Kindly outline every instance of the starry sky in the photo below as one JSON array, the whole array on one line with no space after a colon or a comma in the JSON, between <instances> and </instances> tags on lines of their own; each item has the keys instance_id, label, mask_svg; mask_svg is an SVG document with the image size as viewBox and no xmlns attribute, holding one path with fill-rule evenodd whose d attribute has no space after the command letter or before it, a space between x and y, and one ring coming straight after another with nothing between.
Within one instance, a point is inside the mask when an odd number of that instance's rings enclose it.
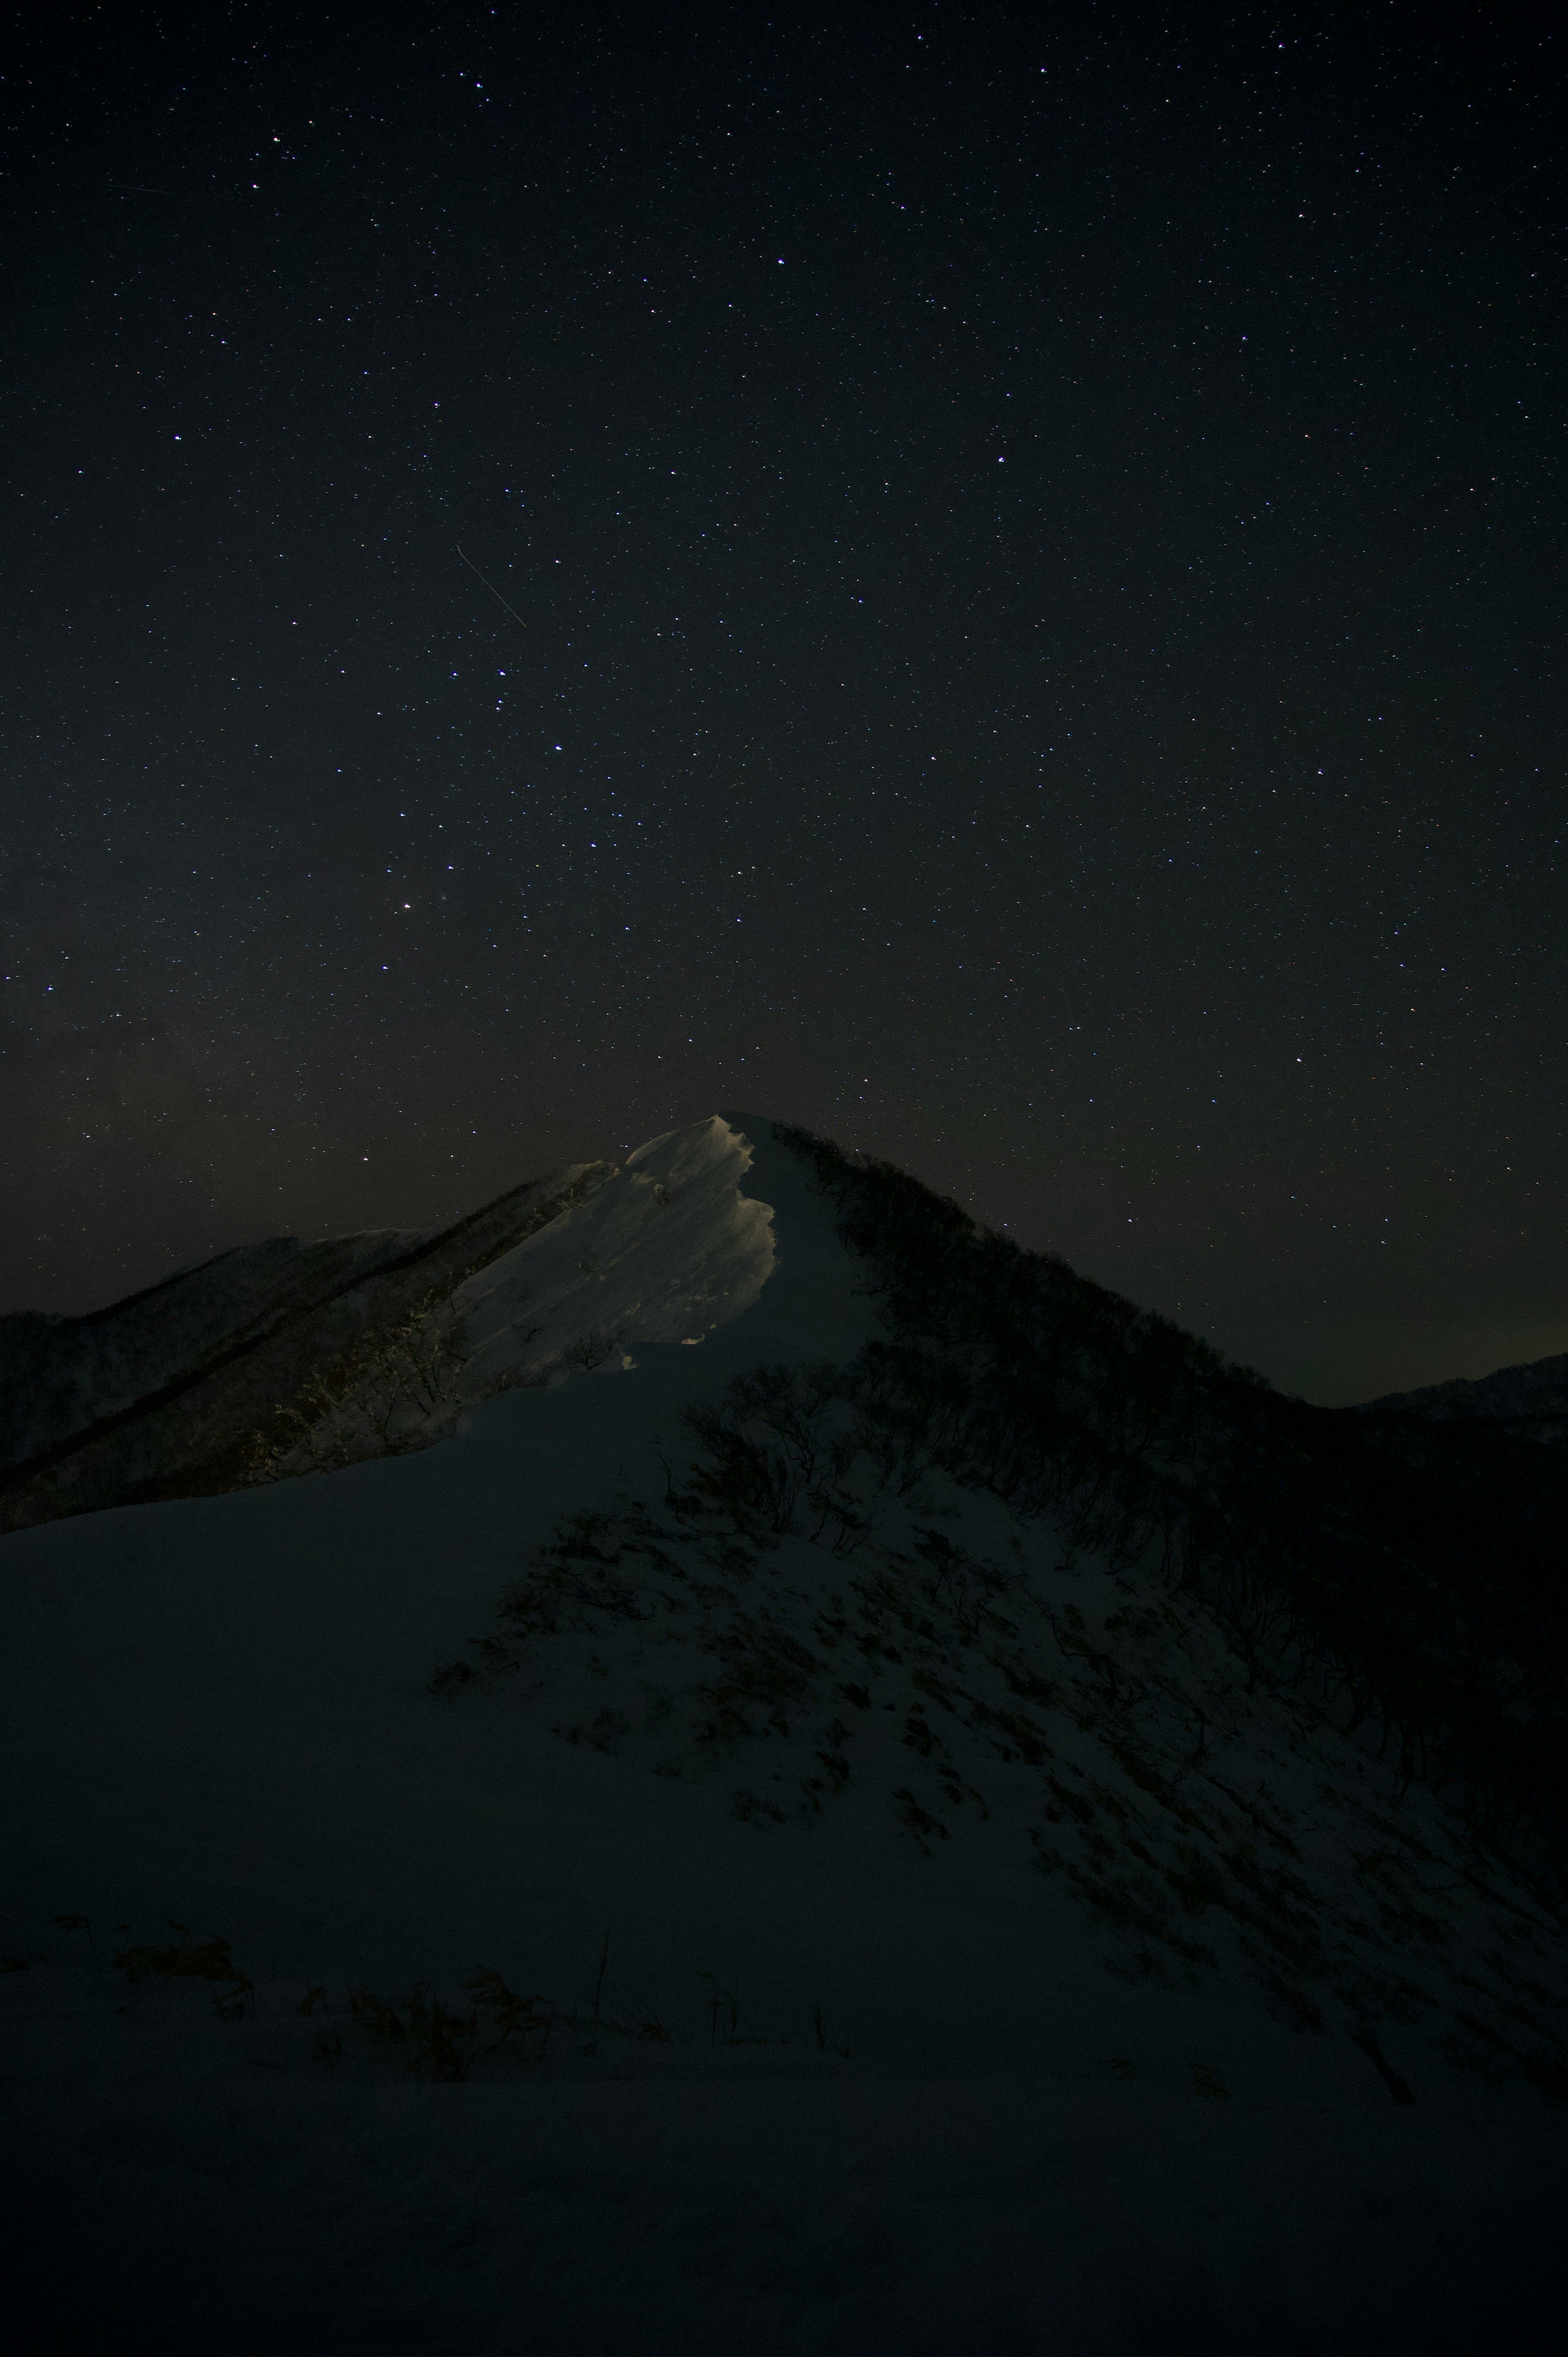
<instances>
[{"instance_id":1,"label":"starry sky","mask_svg":"<svg viewBox=\"0 0 1568 2357\"><path fill-rule=\"evenodd\" d=\"M1531 11L1437 22L1418 7L1198 11L1069 8L784 11L71 8L16 31L4 82L8 347L0 456L4 558L0 1307L85 1310L237 1242L445 1221L563 1159L610 1155L723 1105L793 1119L903 1164L1007 1232L1173 1316L1294 1392L1331 1404L1568 1348L1563 638L1563 44Z\"/></svg>"}]
</instances>

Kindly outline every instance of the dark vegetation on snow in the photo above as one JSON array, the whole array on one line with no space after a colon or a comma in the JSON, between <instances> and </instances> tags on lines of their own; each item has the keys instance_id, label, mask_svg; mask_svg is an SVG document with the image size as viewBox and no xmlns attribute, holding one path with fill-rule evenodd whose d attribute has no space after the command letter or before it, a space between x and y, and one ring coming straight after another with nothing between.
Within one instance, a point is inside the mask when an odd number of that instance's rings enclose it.
<instances>
[{"instance_id":1,"label":"dark vegetation on snow","mask_svg":"<svg viewBox=\"0 0 1568 2357\"><path fill-rule=\"evenodd\" d=\"M274 1971L260 1986L234 1958L230 1940L215 1933L199 1939L186 1923L166 1917L173 1940L124 1944L108 1960L128 1983L133 1999L114 2008L123 2017L141 2009L160 1983L203 1985L210 1991L210 2016L227 2024L265 2025L261 2038L250 2040L249 2060L270 2071L285 2072L303 2066L392 2062L415 2077L449 2082L540 2072L552 2059L569 2071L603 2054L607 2075L623 2076L628 2051L660 2048L808 2046L798 2025L792 2035L761 2034L732 1988L703 1971L675 2029L608 1969L611 1942L605 1934L589 1990L573 2006L538 1993L520 1994L494 1967L476 1963L458 2000L443 1997L423 1979L388 1997L364 1983L349 1982L339 1994L324 1984L291 1984ZM811 2044L847 2059L852 2049L830 2035L820 1998L811 2016ZM53 1918L56 1930L86 1936L96 1982L100 1954L89 1918L68 1913ZM51 1962L47 1953L0 1955L0 1973L21 1975ZM198 2017L183 2006L170 2015L189 2033Z\"/></svg>"},{"instance_id":2,"label":"dark vegetation on snow","mask_svg":"<svg viewBox=\"0 0 1568 2357\"><path fill-rule=\"evenodd\" d=\"M1449 2066L1568 2096L1568 2052L1557 2032L1562 1924L1535 1821L1498 1810L1472 1761L1453 1772L1419 1709L1445 1703L1444 1655L1422 1656L1443 1589L1415 1555L1430 1527L1406 1434L1388 1469L1364 1426L1345 1473L1338 1419L1301 1410L1212 1351L1041 1256L1017 1254L896 1172L843 1162L813 1141L883 1331L850 1362L757 1365L681 1413L662 1439L663 1495L618 1494L561 1518L498 1601L493 1625L429 1681L448 1705L471 1695L540 1716L560 1739L682 1782L731 1784L730 1814L766 1843L838 1820L929 1859L1009 1849L1078 1906L1101 1964L1121 1980L1170 1989L1251 1983L1291 2030L1351 2034L1395 2103L1414 2099L1380 2046L1385 2024L1419 2029Z\"/></svg>"},{"instance_id":3,"label":"dark vegetation on snow","mask_svg":"<svg viewBox=\"0 0 1568 2357\"><path fill-rule=\"evenodd\" d=\"M837 1208L843 1239L868 1263L887 1336L863 1352L855 1386L877 1422L958 1480L990 1490L1016 1512L1063 1515L1075 1544L1101 1546L1202 1599L1244 1654L1252 1684L1306 1695L1397 1758L1402 1774L1442 1789L1462 1810L1477 1838L1501 1846L1560 1900L1568 1893L1568 1598L1562 1573L1568 1466L1526 1439L1475 1418L1439 1426L1412 1412L1327 1411L1285 1396L1168 1321L1078 1275L1055 1254L1023 1251L889 1164L847 1155L805 1130L779 1127L779 1138L808 1163Z\"/></svg>"}]
</instances>

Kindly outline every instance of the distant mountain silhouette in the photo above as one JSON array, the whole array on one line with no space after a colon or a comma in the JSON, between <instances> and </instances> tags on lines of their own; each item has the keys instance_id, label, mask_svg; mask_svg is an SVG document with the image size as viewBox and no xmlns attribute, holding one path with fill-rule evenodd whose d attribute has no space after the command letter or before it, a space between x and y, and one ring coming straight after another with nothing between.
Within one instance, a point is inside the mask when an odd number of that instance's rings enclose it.
<instances>
[{"instance_id":1,"label":"distant mountain silhouette","mask_svg":"<svg viewBox=\"0 0 1568 2357\"><path fill-rule=\"evenodd\" d=\"M1406 1412L1437 1420L1483 1419L1568 1453L1568 1352L1502 1369L1477 1380L1456 1379L1368 1402L1358 1412Z\"/></svg>"}]
</instances>

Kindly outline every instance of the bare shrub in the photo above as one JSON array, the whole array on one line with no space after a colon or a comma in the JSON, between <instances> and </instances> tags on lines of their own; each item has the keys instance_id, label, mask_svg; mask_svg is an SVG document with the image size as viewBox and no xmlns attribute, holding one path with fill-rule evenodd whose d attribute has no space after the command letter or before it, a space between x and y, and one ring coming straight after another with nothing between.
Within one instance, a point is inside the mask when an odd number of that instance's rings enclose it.
<instances>
[{"instance_id":1,"label":"bare shrub","mask_svg":"<svg viewBox=\"0 0 1568 2357\"><path fill-rule=\"evenodd\" d=\"M452 1427L462 1404L461 1378L469 1355L463 1319L446 1297L432 1292L399 1321L360 1338L308 1384L295 1401L278 1410L269 1429L256 1434L248 1478L257 1484L337 1469L375 1458L407 1453L429 1446Z\"/></svg>"}]
</instances>

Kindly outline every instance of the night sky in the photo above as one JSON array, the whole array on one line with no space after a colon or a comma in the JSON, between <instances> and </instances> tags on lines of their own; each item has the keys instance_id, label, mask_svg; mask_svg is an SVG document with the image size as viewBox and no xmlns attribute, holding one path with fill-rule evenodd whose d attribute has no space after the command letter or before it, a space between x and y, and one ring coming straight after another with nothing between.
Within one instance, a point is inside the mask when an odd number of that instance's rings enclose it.
<instances>
[{"instance_id":1,"label":"night sky","mask_svg":"<svg viewBox=\"0 0 1568 2357\"><path fill-rule=\"evenodd\" d=\"M6 49L3 611L3 1308L88 1309L220 1248L269 1234L442 1222L542 1169L739 1105L893 1157L1007 1232L1173 1316L1289 1388L1331 1404L1568 1347L1568 925L1564 925L1563 79L1545 16L1361 10L724 11L70 9Z\"/></svg>"}]
</instances>

